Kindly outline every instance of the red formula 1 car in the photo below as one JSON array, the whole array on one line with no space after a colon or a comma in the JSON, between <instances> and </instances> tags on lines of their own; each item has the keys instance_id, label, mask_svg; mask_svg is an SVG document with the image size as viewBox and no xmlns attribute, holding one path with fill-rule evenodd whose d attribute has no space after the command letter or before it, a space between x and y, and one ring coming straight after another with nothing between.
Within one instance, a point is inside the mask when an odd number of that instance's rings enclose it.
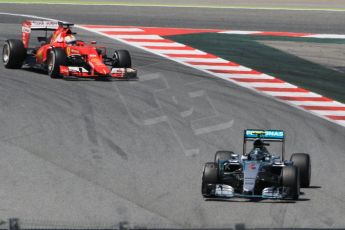
<instances>
[{"instance_id":1,"label":"red formula 1 car","mask_svg":"<svg viewBox=\"0 0 345 230\"><path fill-rule=\"evenodd\" d=\"M80 40L76 40L71 28L73 24L63 22L45 21L28 21L23 21L22 28L22 40L12 39L7 40L3 47L3 61L6 68L20 68L24 65L36 68L42 68L48 71L50 78L61 78L68 77L87 78L107 80L111 79L128 80L137 79L137 71L131 68L131 58L128 50L116 50L111 58L107 56L105 47L97 46L95 40L87 44ZM45 31L45 36L36 38L41 44L36 47L30 48L29 43L32 30L38 30ZM48 37L48 31L54 32Z\"/></svg>"}]
</instances>

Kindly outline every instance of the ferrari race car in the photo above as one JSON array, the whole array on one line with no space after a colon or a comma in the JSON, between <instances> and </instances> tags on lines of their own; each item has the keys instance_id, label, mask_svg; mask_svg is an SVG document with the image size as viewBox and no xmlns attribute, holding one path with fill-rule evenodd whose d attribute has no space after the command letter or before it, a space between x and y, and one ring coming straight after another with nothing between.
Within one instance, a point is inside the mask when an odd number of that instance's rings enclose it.
<instances>
[{"instance_id":1,"label":"ferrari race car","mask_svg":"<svg viewBox=\"0 0 345 230\"><path fill-rule=\"evenodd\" d=\"M311 160L309 154L303 153L293 153L289 161L284 159L285 151L285 133L281 130L257 130L249 129L244 131L243 152L242 156L231 151L216 151L214 162L209 162L205 164L202 177L202 195L206 198L229 198L238 197L254 199L287 199L298 200L300 193L300 187L309 187L311 175ZM273 143L278 144L279 150L281 144L281 155L277 156L269 152L266 147ZM248 153L246 150L247 143L253 143L253 148Z\"/></svg>"},{"instance_id":2,"label":"ferrari race car","mask_svg":"<svg viewBox=\"0 0 345 230\"><path fill-rule=\"evenodd\" d=\"M63 22L49 21L32 21L28 20L23 22L22 27L22 40L12 39L7 40L3 47L3 52L2 56L4 64L6 68L20 68L24 65L34 68L40 68L46 70L51 78L75 77L80 78L105 79L114 79L125 80L136 79L137 75L137 71L131 68L131 58L128 50L116 50L112 57L108 57L105 47L95 46L96 42L93 41L88 44L83 41L75 39L75 34L71 30L72 24ZM34 30L45 31L45 36L36 37L41 44L35 47L29 47L30 36ZM54 32L48 37L48 31Z\"/></svg>"}]
</instances>

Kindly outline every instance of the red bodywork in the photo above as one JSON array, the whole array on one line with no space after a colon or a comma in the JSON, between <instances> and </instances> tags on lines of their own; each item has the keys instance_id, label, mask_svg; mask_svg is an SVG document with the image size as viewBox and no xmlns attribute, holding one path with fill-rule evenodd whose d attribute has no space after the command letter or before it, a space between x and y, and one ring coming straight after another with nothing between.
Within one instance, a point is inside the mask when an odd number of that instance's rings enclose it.
<instances>
[{"instance_id":1,"label":"red bodywork","mask_svg":"<svg viewBox=\"0 0 345 230\"><path fill-rule=\"evenodd\" d=\"M45 64L51 50L55 48L60 48L65 49L67 57L73 56L74 55L81 56L84 60L91 68L89 71L81 67L65 66L60 66L60 74L64 76L70 76L92 78L100 77L104 76L116 78L124 78L128 74L136 76L136 70L129 68L114 68L110 69L104 63L102 54L107 52L106 51L105 47L95 46L91 44L87 44L82 41L77 41L73 44L67 44L65 41L65 37L72 34L72 32L70 28L56 22L44 21L24 21L22 25L22 40L25 48L29 47L30 34L32 29L42 30L43 27L49 30L56 28L48 41L37 48L35 55L36 63L41 64ZM98 52L98 50L102 50L105 52Z\"/></svg>"}]
</instances>

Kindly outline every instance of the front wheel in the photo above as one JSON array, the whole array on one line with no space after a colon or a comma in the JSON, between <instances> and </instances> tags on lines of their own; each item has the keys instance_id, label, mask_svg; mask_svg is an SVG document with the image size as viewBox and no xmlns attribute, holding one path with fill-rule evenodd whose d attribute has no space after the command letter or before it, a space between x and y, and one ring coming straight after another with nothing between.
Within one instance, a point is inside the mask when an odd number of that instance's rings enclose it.
<instances>
[{"instance_id":1,"label":"front wheel","mask_svg":"<svg viewBox=\"0 0 345 230\"><path fill-rule=\"evenodd\" d=\"M302 188L306 188L310 186L311 172L311 162L309 154L303 153L293 153L290 160L294 163L292 164L299 168L300 176L300 184Z\"/></svg>"},{"instance_id":2,"label":"front wheel","mask_svg":"<svg viewBox=\"0 0 345 230\"><path fill-rule=\"evenodd\" d=\"M65 50L57 48L50 51L48 56L47 63L48 71L48 75L52 78L60 78L64 77L60 74L60 66L62 65L66 65L66 61L67 57Z\"/></svg>"},{"instance_id":3,"label":"front wheel","mask_svg":"<svg viewBox=\"0 0 345 230\"><path fill-rule=\"evenodd\" d=\"M286 166L282 168L281 176L282 182L282 186L286 188L287 190L288 196L295 200L298 200L300 192L299 172L299 169L295 166Z\"/></svg>"},{"instance_id":4,"label":"front wheel","mask_svg":"<svg viewBox=\"0 0 345 230\"><path fill-rule=\"evenodd\" d=\"M216 163L212 162L209 162L205 164L203 172L202 181L202 185L201 192L204 197L212 197L211 191L212 189L212 187L214 187L218 180L218 166Z\"/></svg>"},{"instance_id":5,"label":"front wheel","mask_svg":"<svg viewBox=\"0 0 345 230\"><path fill-rule=\"evenodd\" d=\"M26 56L26 50L22 41L20 40L14 39L10 39L5 42L3 49L2 57L5 68L17 69L22 67L20 66L22 66Z\"/></svg>"},{"instance_id":6,"label":"front wheel","mask_svg":"<svg viewBox=\"0 0 345 230\"><path fill-rule=\"evenodd\" d=\"M132 64L131 63L131 57L128 51L126 50L118 50L114 52L114 57L113 55L114 61L112 65L115 68L131 68Z\"/></svg>"}]
</instances>

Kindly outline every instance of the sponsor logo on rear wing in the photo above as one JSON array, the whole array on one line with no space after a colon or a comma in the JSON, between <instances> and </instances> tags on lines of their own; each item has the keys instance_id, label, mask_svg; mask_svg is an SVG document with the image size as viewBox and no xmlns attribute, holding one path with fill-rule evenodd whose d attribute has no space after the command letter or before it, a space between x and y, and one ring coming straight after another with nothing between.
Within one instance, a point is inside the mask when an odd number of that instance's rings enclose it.
<instances>
[{"instance_id":1,"label":"sponsor logo on rear wing","mask_svg":"<svg viewBox=\"0 0 345 230\"><path fill-rule=\"evenodd\" d=\"M59 25L57 21L42 21L34 20L36 21L30 20L23 22L23 33L25 29L26 31L33 30L53 30L57 29Z\"/></svg>"},{"instance_id":2,"label":"sponsor logo on rear wing","mask_svg":"<svg viewBox=\"0 0 345 230\"><path fill-rule=\"evenodd\" d=\"M244 130L244 139L252 139L261 138L269 140L283 141L285 137L285 135L284 131L280 130L264 130L250 129L246 129L248 130Z\"/></svg>"}]
</instances>

